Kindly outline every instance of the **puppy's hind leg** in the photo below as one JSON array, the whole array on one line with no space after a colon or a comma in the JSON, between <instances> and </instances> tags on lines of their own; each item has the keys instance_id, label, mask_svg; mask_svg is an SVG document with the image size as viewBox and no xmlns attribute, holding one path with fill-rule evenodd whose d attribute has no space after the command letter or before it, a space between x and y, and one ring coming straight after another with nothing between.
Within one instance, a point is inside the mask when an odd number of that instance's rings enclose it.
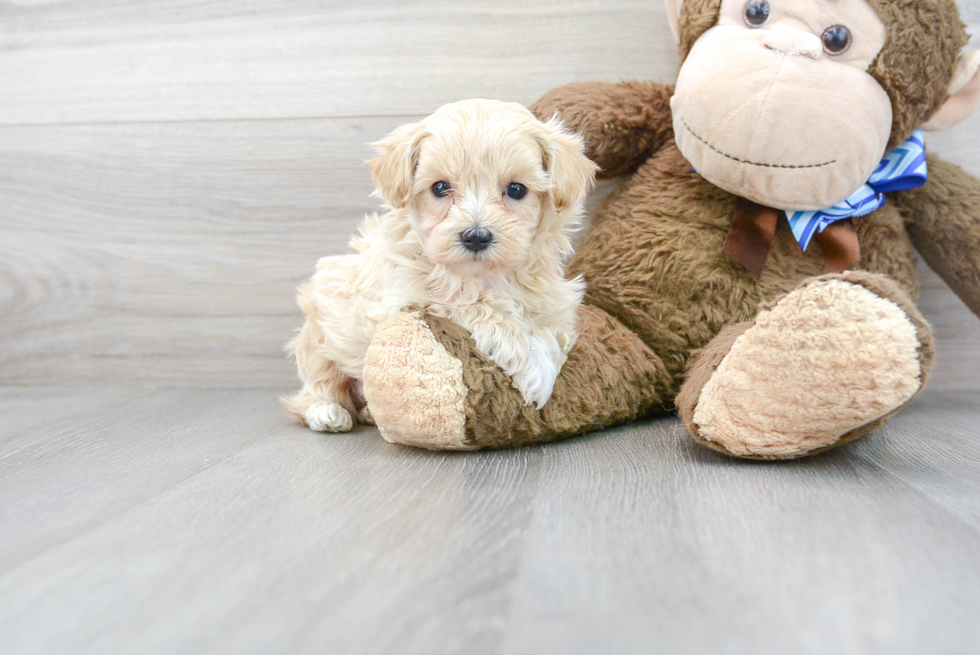
<instances>
[{"instance_id":1,"label":"puppy's hind leg","mask_svg":"<svg viewBox=\"0 0 980 655\"><path fill-rule=\"evenodd\" d=\"M288 348L296 357L300 377L304 383L303 389L293 396L279 399L285 411L299 422L318 432L347 432L352 429L357 411L351 395L352 379L341 371L334 362L325 359L316 352L315 344L305 338L311 332L309 322Z\"/></svg>"},{"instance_id":2,"label":"puppy's hind leg","mask_svg":"<svg viewBox=\"0 0 980 655\"><path fill-rule=\"evenodd\" d=\"M355 379L351 381L350 394L356 410L356 419L358 423L375 425L374 419L366 400L363 387L363 380Z\"/></svg>"}]
</instances>

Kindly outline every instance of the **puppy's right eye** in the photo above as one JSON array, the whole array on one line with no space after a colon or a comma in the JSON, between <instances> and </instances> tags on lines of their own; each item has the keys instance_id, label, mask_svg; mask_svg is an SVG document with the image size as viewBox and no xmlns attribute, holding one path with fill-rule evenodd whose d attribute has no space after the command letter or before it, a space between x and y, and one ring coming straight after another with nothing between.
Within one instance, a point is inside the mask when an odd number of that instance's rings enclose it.
<instances>
[{"instance_id":1,"label":"puppy's right eye","mask_svg":"<svg viewBox=\"0 0 980 655\"><path fill-rule=\"evenodd\" d=\"M508 185L506 192L509 197L515 200L522 200L527 194L527 188L523 184L517 183L512 183Z\"/></svg>"},{"instance_id":2,"label":"puppy's right eye","mask_svg":"<svg viewBox=\"0 0 980 655\"><path fill-rule=\"evenodd\" d=\"M438 198L443 198L447 196L452 189L451 185L445 181L439 181L434 184L431 188L432 194Z\"/></svg>"}]
</instances>

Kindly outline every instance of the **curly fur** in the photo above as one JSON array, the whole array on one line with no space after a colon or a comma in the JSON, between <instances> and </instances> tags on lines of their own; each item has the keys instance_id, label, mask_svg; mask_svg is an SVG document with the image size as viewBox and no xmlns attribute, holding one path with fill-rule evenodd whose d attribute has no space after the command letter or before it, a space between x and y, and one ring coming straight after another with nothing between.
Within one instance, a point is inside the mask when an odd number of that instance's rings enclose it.
<instances>
[{"instance_id":1,"label":"curly fur","mask_svg":"<svg viewBox=\"0 0 980 655\"><path fill-rule=\"evenodd\" d=\"M465 327L479 348L514 379L526 402L545 405L566 355L577 339L576 311L585 288L582 279L566 279L564 266L572 251L571 239L580 226L582 202L594 175L594 166L582 153L581 139L565 132L557 121L543 123L518 104L476 100L447 105L421 123L404 126L378 144L382 154L371 162L380 193L391 208L385 215L368 216L351 244L352 254L322 258L312 279L300 287L298 301L306 317L305 325L287 348L295 356L304 389L282 402L289 415L317 430L342 431L350 429L354 417L371 420L360 386L366 353L378 324L407 307L421 308ZM486 250L475 253L462 246L461 233L476 227L490 229L494 240ZM529 189L524 199L511 199L504 194L510 182L520 182ZM452 191L440 199L430 189L437 181L451 181Z\"/></svg>"}]
</instances>

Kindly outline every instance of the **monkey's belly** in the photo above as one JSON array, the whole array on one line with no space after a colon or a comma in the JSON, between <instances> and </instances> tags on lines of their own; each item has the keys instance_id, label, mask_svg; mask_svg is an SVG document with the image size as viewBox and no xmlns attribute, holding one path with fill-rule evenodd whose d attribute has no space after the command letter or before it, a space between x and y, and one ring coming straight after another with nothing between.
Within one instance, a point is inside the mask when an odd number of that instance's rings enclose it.
<instances>
[{"instance_id":1,"label":"monkey's belly","mask_svg":"<svg viewBox=\"0 0 980 655\"><path fill-rule=\"evenodd\" d=\"M760 282L721 250L734 216L735 197L701 179L673 147L668 147L645 164L598 208L569 271L573 274L584 274L588 287L586 301L608 312L633 331L662 358L677 387L692 351L707 344L724 326L754 318L761 304L797 287L805 279L823 273L823 252L815 241L804 254L796 243L785 219L781 218L764 273ZM865 218L854 219L863 253L858 268L886 275L896 280L914 299L918 293L912 247L898 211L890 204Z\"/></svg>"}]
</instances>

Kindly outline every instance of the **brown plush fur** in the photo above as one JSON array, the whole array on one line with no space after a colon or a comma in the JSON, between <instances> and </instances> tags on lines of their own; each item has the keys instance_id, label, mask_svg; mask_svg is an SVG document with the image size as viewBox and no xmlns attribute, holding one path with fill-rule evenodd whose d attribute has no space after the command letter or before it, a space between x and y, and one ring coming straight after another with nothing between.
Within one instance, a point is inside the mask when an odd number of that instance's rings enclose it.
<instances>
[{"instance_id":1,"label":"brown plush fur","mask_svg":"<svg viewBox=\"0 0 980 655\"><path fill-rule=\"evenodd\" d=\"M669 101L674 87L651 82L625 82L618 84L599 82L570 83L550 93L535 104L534 111L539 116L552 115L560 111L563 120L587 127L587 132L582 134L586 143L586 155L600 167L600 177L615 177L630 172L650 155L652 149L668 140L673 133Z\"/></svg>"},{"instance_id":2,"label":"brown plush fur","mask_svg":"<svg viewBox=\"0 0 980 655\"><path fill-rule=\"evenodd\" d=\"M935 270L971 309L974 313L980 315L980 205L980 184L977 179L957 166L929 156L928 161L930 176L928 185L896 195L895 202L906 219L908 230L916 247L930 267Z\"/></svg>"},{"instance_id":3,"label":"brown plush fur","mask_svg":"<svg viewBox=\"0 0 980 655\"><path fill-rule=\"evenodd\" d=\"M960 19L959 9L953 0L868 0L888 29L886 45L869 71L879 82L888 94L894 110L892 136L888 147L892 148L902 143L941 106L948 96L947 91L959 54L969 41L965 26Z\"/></svg>"},{"instance_id":4,"label":"brown plush fur","mask_svg":"<svg viewBox=\"0 0 980 655\"><path fill-rule=\"evenodd\" d=\"M717 24L719 19L722 0L684 0L681 9L678 28L680 59L683 64L694 44L702 34Z\"/></svg>"},{"instance_id":5,"label":"brown plush fur","mask_svg":"<svg viewBox=\"0 0 980 655\"><path fill-rule=\"evenodd\" d=\"M436 339L461 362L467 395L465 439L467 448L513 446L551 440L626 421L677 402L693 437L702 441L692 417L699 394L738 336L751 326L758 312L794 289L821 278L825 257L816 242L803 254L784 220L780 222L764 273L759 280L721 251L732 222L736 197L699 177L674 144L668 103L671 86L634 82L617 84L575 84L550 92L531 109L543 119L557 112L569 128L585 135L588 155L609 175L633 172L597 211L568 271L585 276L588 286L579 340L559 376L552 399L540 413L524 405L503 374L478 354L464 331L444 321L428 320ZM872 292L897 304L916 326L923 385L933 358L931 334L912 304L919 292L910 232L923 255L977 314L980 308L980 180L934 158L930 159L931 179L923 189L889 195L886 207L854 221L861 247L860 272L845 274ZM963 40L962 27L952 0L870 0L889 28L888 43L871 68L894 102L893 144L902 141L942 103ZM685 56L697 38L717 22L719 0L685 0L680 21L680 53ZM835 445L848 442L883 424L887 415L840 436ZM691 374L682 394L677 396L688 370Z\"/></svg>"},{"instance_id":6,"label":"brown plush fur","mask_svg":"<svg viewBox=\"0 0 980 655\"><path fill-rule=\"evenodd\" d=\"M588 233L569 268L572 274L583 274L588 284L586 301L606 311L636 333L663 360L671 376L670 399L676 393L692 352L705 346L724 326L752 319L762 304L796 287L803 279L823 274L823 254L817 243L802 254L785 221L779 223L765 272L758 282L748 271L721 251L732 220L736 197L710 184L695 173L670 141L597 209ZM855 223L864 255L858 267L894 278L912 298L918 294L911 243L896 208L888 206Z\"/></svg>"},{"instance_id":7,"label":"brown plush fur","mask_svg":"<svg viewBox=\"0 0 980 655\"><path fill-rule=\"evenodd\" d=\"M550 400L540 412L524 402L507 377L484 355L476 350L466 331L447 319L425 317L435 339L451 354L463 362L463 381L468 390L466 402L466 435L463 446L467 448L498 448L545 442L629 421L663 407L668 378L661 360L632 333L602 311L584 305L579 312L581 336L562 370Z\"/></svg>"},{"instance_id":8,"label":"brown plush fur","mask_svg":"<svg viewBox=\"0 0 980 655\"><path fill-rule=\"evenodd\" d=\"M892 133L888 148L893 148L903 142L937 110L947 98L947 91L959 53L970 39L960 18L958 8L954 0L868 0L888 29L886 44L869 71L887 92L894 110ZM721 0L684 0L679 23L680 51L682 62L699 37L718 22Z\"/></svg>"}]
</instances>

